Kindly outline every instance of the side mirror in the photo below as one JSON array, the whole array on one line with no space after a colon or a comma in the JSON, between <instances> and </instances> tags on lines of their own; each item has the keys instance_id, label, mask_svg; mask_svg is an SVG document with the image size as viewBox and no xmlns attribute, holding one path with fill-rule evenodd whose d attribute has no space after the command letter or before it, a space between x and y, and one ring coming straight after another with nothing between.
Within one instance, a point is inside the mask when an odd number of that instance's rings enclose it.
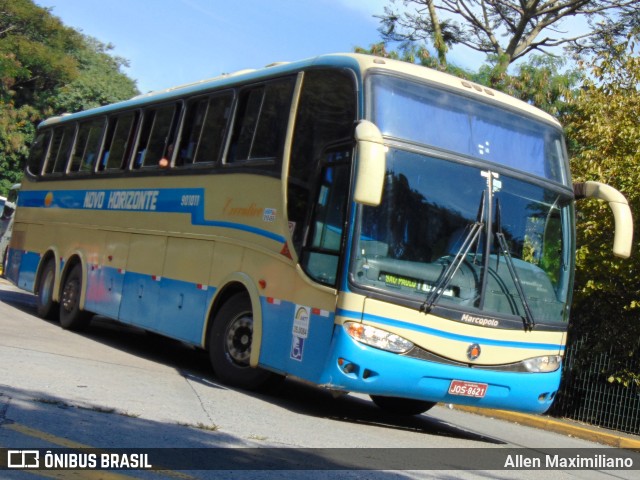
<instances>
[{"instance_id":1,"label":"side mirror","mask_svg":"<svg viewBox=\"0 0 640 480\"><path fill-rule=\"evenodd\" d=\"M381 200L386 170L386 154L382 134L375 124L366 120L362 120L357 125L355 131L355 137L357 144L357 168L356 172L354 200L358 203L371 206L376 206L380 204Z\"/></svg>"},{"instance_id":2,"label":"side mirror","mask_svg":"<svg viewBox=\"0 0 640 480\"><path fill-rule=\"evenodd\" d=\"M615 256L623 258L629 258L631 254L632 243L633 239L633 222L631 210L627 201L623 194L611 186L602 183L591 181L576 183L573 186L576 199L589 198L594 198L608 202L614 216L615 224L615 228L613 252Z\"/></svg>"}]
</instances>

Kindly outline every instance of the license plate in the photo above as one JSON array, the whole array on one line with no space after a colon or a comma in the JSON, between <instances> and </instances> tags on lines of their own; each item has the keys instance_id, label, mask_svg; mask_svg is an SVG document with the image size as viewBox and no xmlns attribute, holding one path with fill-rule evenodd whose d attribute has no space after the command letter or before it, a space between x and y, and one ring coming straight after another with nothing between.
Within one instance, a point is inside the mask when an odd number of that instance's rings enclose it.
<instances>
[{"instance_id":1,"label":"license plate","mask_svg":"<svg viewBox=\"0 0 640 480\"><path fill-rule=\"evenodd\" d=\"M473 397L478 398L482 398L485 396L488 386L487 384L462 381L458 380L452 380L449 388L448 393L453 395Z\"/></svg>"}]
</instances>

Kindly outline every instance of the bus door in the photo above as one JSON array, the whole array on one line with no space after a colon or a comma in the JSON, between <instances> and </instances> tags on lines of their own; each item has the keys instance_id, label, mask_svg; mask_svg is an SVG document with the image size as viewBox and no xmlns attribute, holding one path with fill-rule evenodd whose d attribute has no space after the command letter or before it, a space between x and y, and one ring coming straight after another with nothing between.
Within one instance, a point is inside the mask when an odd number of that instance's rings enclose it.
<instances>
[{"instance_id":1,"label":"bus door","mask_svg":"<svg viewBox=\"0 0 640 480\"><path fill-rule=\"evenodd\" d=\"M260 362L277 369L311 381L317 381L323 372L334 329L337 288L340 278L341 260L346 243L345 230L353 146L349 144L326 149L317 165L311 203L303 229L307 233L300 252L300 265L305 275L318 284L315 288L307 281L295 280L291 283L298 286L293 294L294 302L279 305L280 313L274 315L273 322L266 315L264 320ZM265 312L271 311L271 307L267 304Z\"/></svg>"}]
</instances>

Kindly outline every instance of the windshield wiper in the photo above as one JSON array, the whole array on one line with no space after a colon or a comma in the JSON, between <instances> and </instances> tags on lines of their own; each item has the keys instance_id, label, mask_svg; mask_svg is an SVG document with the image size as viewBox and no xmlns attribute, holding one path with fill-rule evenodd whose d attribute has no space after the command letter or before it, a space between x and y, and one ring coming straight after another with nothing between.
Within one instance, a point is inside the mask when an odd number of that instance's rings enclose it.
<instances>
[{"instance_id":1,"label":"windshield wiper","mask_svg":"<svg viewBox=\"0 0 640 480\"><path fill-rule=\"evenodd\" d=\"M449 284L466 258L471 248L477 241L484 226L483 222L485 205L485 195L483 191L480 201L479 209L476 220L471 226L469 231L448 267L441 275L431 290L425 301L420 307L420 312L429 313L439 300L445 291L446 288Z\"/></svg>"},{"instance_id":2,"label":"windshield wiper","mask_svg":"<svg viewBox=\"0 0 640 480\"><path fill-rule=\"evenodd\" d=\"M524 313L523 322L525 329L531 331L535 325L535 320L532 311L528 302L519 276L510 253L506 238L501 227L501 212L499 200L496 198L496 236L506 264L510 274L514 282L515 287L523 305ZM500 253L498 251L498 263Z\"/></svg>"}]
</instances>

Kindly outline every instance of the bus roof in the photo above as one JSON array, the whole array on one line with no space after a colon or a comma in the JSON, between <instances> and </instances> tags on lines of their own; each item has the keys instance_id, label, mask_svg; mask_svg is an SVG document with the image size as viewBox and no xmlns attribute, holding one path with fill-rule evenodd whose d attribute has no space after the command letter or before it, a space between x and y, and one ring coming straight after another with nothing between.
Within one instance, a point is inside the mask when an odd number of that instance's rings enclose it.
<instances>
[{"instance_id":1,"label":"bus roof","mask_svg":"<svg viewBox=\"0 0 640 480\"><path fill-rule=\"evenodd\" d=\"M139 95L124 101L72 114L65 114L47 119L39 126L48 126L61 122L72 121L87 116L109 113L129 108L141 108L147 105L205 93L219 89L250 83L288 74L293 74L302 70L317 67L338 67L355 69L363 77L368 70L393 72L407 75L443 86L463 94L483 97L487 100L500 103L559 126L559 122L552 116L527 103L505 94L455 76L412 63L364 54L344 53L323 55L295 62L276 62L259 69L247 69L183 85Z\"/></svg>"}]
</instances>

